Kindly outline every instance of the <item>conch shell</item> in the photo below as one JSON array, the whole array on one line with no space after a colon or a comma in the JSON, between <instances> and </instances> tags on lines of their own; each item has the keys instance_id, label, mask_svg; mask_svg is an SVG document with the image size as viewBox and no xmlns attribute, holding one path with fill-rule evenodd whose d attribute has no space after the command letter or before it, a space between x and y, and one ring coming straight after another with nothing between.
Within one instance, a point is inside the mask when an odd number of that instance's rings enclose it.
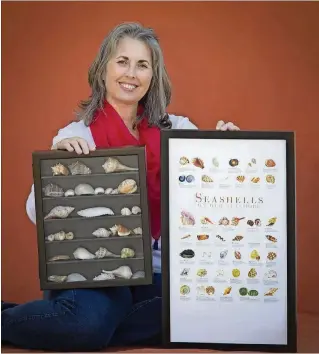
<instances>
[{"instance_id":1,"label":"conch shell","mask_svg":"<svg viewBox=\"0 0 319 354\"><path fill-rule=\"evenodd\" d=\"M78 247L73 253L74 258L77 259L83 260L88 259L94 259L95 257L95 255L90 252L86 249L82 247Z\"/></svg>"},{"instance_id":2,"label":"conch shell","mask_svg":"<svg viewBox=\"0 0 319 354\"><path fill-rule=\"evenodd\" d=\"M121 163L120 162L118 159L110 157L108 157L105 162L102 166L106 174L107 173L117 172L124 171L136 171L139 169L137 168L133 168L125 165Z\"/></svg>"},{"instance_id":3,"label":"conch shell","mask_svg":"<svg viewBox=\"0 0 319 354\"><path fill-rule=\"evenodd\" d=\"M63 188L55 184L51 183L50 183L44 187L43 190L44 195L48 197L60 197L64 195L64 193Z\"/></svg>"},{"instance_id":4,"label":"conch shell","mask_svg":"<svg viewBox=\"0 0 319 354\"><path fill-rule=\"evenodd\" d=\"M137 186L136 182L132 179L127 179L120 183L120 184L117 188L120 194L131 194L137 191Z\"/></svg>"},{"instance_id":5,"label":"conch shell","mask_svg":"<svg viewBox=\"0 0 319 354\"><path fill-rule=\"evenodd\" d=\"M81 162L77 161L68 166L70 171L72 175L82 175L91 174L91 169Z\"/></svg>"},{"instance_id":6,"label":"conch shell","mask_svg":"<svg viewBox=\"0 0 319 354\"><path fill-rule=\"evenodd\" d=\"M101 238L102 237L108 237L113 233L105 228L99 228L95 230L92 234L97 237Z\"/></svg>"},{"instance_id":7,"label":"conch shell","mask_svg":"<svg viewBox=\"0 0 319 354\"><path fill-rule=\"evenodd\" d=\"M111 252L107 249L103 247L100 247L95 253L96 258L119 258L122 256L118 255L117 255Z\"/></svg>"},{"instance_id":8,"label":"conch shell","mask_svg":"<svg viewBox=\"0 0 319 354\"><path fill-rule=\"evenodd\" d=\"M116 269L111 271L108 271L102 270L102 273L107 274L112 274L117 277L120 278L126 279L130 279L131 278L133 274L129 266L121 266Z\"/></svg>"},{"instance_id":9,"label":"conch shell","mask_svg":"<svg viewBox=\"0 0 319 354\"><path fill-rule=\"evenodd\" d=\"M62 175L66 176L69 175L69 170L63 165L59 163L51 167L53 175L54 176Z\"/></svg>"},{"instance_id":10,"label":"conch shell","mask_svg":"<svg viewBox=\"0 0 319 354\"><path fill-rule=\"evenodd\" d=\"M78 184L75 188L75 194L79 196L82 195L94 195L94 189L90 184L84 183L80 183L82 184Z\"/></svg>"},{"instance_id":11,"label":"conch shell","mask_svg":"<svg viewBox=\"0 0 319 354\"><path fill-rule=\"evenodd\" d=\"M80 216L89 218L91 217L95 217L105 215L114 215L114 214L113 210L107 207L91 207L93 208L89 208L78 211L77 214Z\"/></svg>"},{"instance_id":12,"label":"conch shell","mask_svg":"<svg viewBox=\"0 0 319 354\"><path fill-rule=\"evenodd\" d=\"M75 209L74 207L64 206L55 206L44 218L44 220L58 218L63 219L68 217L71 212Z\"/></svg>"}]
</instances>

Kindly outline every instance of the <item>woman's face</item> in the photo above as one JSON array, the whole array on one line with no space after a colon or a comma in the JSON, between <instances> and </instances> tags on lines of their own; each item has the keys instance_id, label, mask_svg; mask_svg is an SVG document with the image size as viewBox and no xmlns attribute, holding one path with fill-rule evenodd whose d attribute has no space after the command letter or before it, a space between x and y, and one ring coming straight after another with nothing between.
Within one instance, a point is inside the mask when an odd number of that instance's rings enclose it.
<instances>
[{"instance_id":1,"label":"woman's face","mask_svg":"<svg viewBox=\"0 0 319 354\"><path fill-rule=\"evenodd\" d=\"M106 82L107 100L113 102L129 104L137 104L149 89L153 73L151 57L151 52L148 46L142 41L126 37L120 40L120 41L115 52L107 64L106 73Z\"/></svg>"}]
</instances>

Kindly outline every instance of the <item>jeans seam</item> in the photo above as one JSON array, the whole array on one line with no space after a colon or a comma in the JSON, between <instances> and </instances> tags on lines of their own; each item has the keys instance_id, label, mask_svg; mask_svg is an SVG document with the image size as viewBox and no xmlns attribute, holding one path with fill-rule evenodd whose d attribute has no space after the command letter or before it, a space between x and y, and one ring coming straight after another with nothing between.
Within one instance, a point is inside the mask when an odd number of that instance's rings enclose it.
<instances>
[{"instance_id":1,"label":"jeans seam","mask_svg":"<svg viewBox=\"0 0 319 354\"><path fill-rule=\"evenodd\" d=\"M13 319L8 321L0 327L5 328L7 327L7 326L19 323L21 323L32 320L35 320L39 318L51 318L59 316L61 313L64 314L67 312L65 311L60 312L62 313L55 312L51 313L35 315L31 315L25 316L21 318L17 319ZM74 305L75 299L75 290L72 289L72 298L71 300Z\"/></svg>"},{"instance_id":2,"label":"jeans seam","mask_svg":"<svg viewBox=\"0 0 319 354\"><path fill-rule=\"evenodd\" d=\"M160 297L156 296L155 297L151 299L145 300L136 304L133 309L125 318L126 319L127 319L135 313L135 312L143 307L144 307L155 300L160 299Z\"/></svg>"}]
</instances>

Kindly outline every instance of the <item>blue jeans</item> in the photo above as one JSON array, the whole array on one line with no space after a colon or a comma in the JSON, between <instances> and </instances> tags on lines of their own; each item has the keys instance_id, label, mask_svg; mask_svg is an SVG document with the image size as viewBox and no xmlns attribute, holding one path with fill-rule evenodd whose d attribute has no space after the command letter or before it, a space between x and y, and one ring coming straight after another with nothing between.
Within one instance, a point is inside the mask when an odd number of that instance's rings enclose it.
<instances>
[{"instance_id":1,"label":"blue jeans","mask_svg":"<svg viewBox=\"0 0 319 354\"><path fill-rule=\"evenodd\" d=\"M51 291L49 299L32 301L21 305L6 303L2 303L2 340L18 347L29 349L34 349L58 351L91 351L100 350L109 347L133 345L160 345L161 325L161 274L155 274L153 284L145 286L95 289L78 289L55 291Z\"/></svg>"}]
</instances>

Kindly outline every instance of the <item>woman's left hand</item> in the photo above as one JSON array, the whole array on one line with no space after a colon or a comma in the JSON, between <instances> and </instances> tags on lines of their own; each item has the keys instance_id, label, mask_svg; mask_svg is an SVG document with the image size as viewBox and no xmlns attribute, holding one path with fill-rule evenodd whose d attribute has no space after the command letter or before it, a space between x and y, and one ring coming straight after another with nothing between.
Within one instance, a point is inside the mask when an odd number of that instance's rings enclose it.
<instances>
[{"instance_id":1,"label":"woman's left hand","mask_svg":"<svg viewBox=\"0 0 319 354\"><path fill-rule=\"evenodd\" d=\"M227 131L227 130L232 131L237 131L241 129L235 125L231 122L225 123L225 122L221 120L219 121L218 121L216 126L216 130Z\"/></svg>"}]
</instances>

